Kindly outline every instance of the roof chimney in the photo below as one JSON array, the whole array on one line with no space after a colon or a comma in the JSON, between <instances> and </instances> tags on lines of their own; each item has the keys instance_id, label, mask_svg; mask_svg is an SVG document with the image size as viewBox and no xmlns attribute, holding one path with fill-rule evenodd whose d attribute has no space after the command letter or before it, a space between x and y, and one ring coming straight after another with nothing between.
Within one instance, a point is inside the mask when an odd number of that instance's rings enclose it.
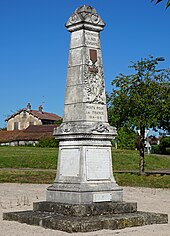
<instances>
[{"instance_id":1,"label":"roof chimney","mask_svg":"<svg viewBox=\"0 0 170 236\"><path fill-rule=\"evenodd\" d=\"M39 112L43 113L43 108L41 104L38 108Z\"/></svg>"},{"instance_id":2,"label":"roof chimney","mask_svg":"<svg viewBox=\"0 0 170 236\"><path fill-rule=\"evenodd\" d=\"M27 111L30 111L31 109L31 104L29 102L27 105Z\"/></svg>"}]
</instances>

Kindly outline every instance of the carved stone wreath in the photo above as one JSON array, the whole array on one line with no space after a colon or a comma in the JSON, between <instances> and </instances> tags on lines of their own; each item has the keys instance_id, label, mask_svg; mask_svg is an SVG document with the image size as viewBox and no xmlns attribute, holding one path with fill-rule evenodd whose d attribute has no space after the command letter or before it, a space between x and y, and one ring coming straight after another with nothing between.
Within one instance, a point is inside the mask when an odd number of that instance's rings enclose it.
<instances>
[{"instance_id":1,"label":"carved stone wreath","mask_svg":"<svg viewBox=\"0 0 170 236\"><path fill-rule=\"evenodd\" d=\"M109 132L109 130L107 126L100 122L98 122L94 127L92 130L92 131L96 131L101 133L105 132Z\"/></svg>"}]
</instances>

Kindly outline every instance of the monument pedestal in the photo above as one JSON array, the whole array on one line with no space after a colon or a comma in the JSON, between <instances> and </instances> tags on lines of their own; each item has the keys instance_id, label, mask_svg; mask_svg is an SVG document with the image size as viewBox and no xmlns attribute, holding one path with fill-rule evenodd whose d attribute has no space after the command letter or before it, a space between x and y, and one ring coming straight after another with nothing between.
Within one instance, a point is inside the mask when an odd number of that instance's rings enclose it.
<instances>
[{"instance_id":1,"label":"monument pedestal","mask_svg":"<svg viewBox=\"0 0 170 236\"><path fill-rule=\"evenodd\" d=\"M64 141L60 142L56 180L55 179L54 184L47 189L47 201L58 202L62 203L83 204L97 202L110 201L114 201L118 202L123 200L122 190L116 183L112 173L113 172L112 167L111 144L110 141L93 140L91 136L91 139L89 140Z\"/></svg>"},{"instance_id":2,"label":"monument pedestal","mask_svg":"<svg viewBox=\"0 0 170 236\"><path fill-rule=\"evenodd\" d=\"M28 224L39 225L48 228L71 232L86 232L104 229L121 229L126 227L137 226L156 223L168 223L168 216L165 214L137 212L137 203L124 203L122 189L117 185L113 175L112 166L111 141L117 134L116 129L108 124L106 100L100 43L100 31L104 29L105 24L94 8L85 5L75 10L69 19L66 26L71 35L68 65L66 92L65 98L63 123L53 131L55 138L59 140L59 152L56 178L53 185L47 189L47 193L46 202L35 203L32 211L4 213L2 219L9 220L13 220Z\"/></svg>"}]
</instances>

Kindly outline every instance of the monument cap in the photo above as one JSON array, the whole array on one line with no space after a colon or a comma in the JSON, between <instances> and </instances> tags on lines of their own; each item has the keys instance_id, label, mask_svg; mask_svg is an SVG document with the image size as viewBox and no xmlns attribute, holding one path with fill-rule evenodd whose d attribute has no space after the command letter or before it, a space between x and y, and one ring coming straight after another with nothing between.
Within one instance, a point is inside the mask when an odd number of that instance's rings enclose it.
<instances>
[{"instance_id":1,"label":"monument cap","mask_svg":"<svg viewBox=\"0 0 170 236\"><path fill-rule=\"evenodd\" d=\"M105 25L104 21L103 21L94 8L88 5L83 5L75 10L75 11L70 17L65 26L70 32L76 31L82 29L86 29L99 32L102 31Z\"/></svg>"}]
</instances>

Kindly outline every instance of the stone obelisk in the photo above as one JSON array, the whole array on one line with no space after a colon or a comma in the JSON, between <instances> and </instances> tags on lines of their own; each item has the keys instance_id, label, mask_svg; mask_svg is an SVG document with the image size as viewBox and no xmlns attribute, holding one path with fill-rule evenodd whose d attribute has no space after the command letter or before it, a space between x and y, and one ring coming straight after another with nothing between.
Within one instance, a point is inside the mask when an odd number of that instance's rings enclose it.
<instances>
[{"instance_id":1,"label":"stone obelisk","mask_svg":"<svg viewBox=\"0 0 170 236\"><path fill-rule=\"evenodd\" d=\"M105 24L93 8L89 6L82 6L75 11L66 24L67 29L71 32L71 38L69 56L66 91L64 109L64 117L62 125L54 130L54 135L59 141L59 149L57 173L54 184L47 189L47 197L46 201L33 203L33 211L24 211L3 213L3 220L12 220L24 223L41 226L52 229L70 232L88 232L96 230L109 229L113 230L128 227L159 223L164 224L168 222L168 214L153 213L137 211L137 203L126 202L122 201L122 190L116 183L112 173L111 140L116 134L116 130L108 124L107 115L101 51L100 44L100 31L104 29Z\"/></svg>"},{"instance_id":2,"label":"stone obelisk","mask_svg":"<svg viewBox=\"0 0 170 236\"><path fill-rule=\"evenodd\" d=\"M54 130L54 137L59 140L59 148L57 174L54 184L47 189L47 201L67 203L86 203L110 201L122 201L122 190L116 183L112 173L111 141L116 135L116 129L112 127L108 124L104 78L102 60L102 55L100 43L100 31L104 29L105 24L94 8L85 5L78 8L71 16L66 24L66 28L71 34L67 76L64 110L64 116L62 125Z\"/></svg>"}]
</instances>

